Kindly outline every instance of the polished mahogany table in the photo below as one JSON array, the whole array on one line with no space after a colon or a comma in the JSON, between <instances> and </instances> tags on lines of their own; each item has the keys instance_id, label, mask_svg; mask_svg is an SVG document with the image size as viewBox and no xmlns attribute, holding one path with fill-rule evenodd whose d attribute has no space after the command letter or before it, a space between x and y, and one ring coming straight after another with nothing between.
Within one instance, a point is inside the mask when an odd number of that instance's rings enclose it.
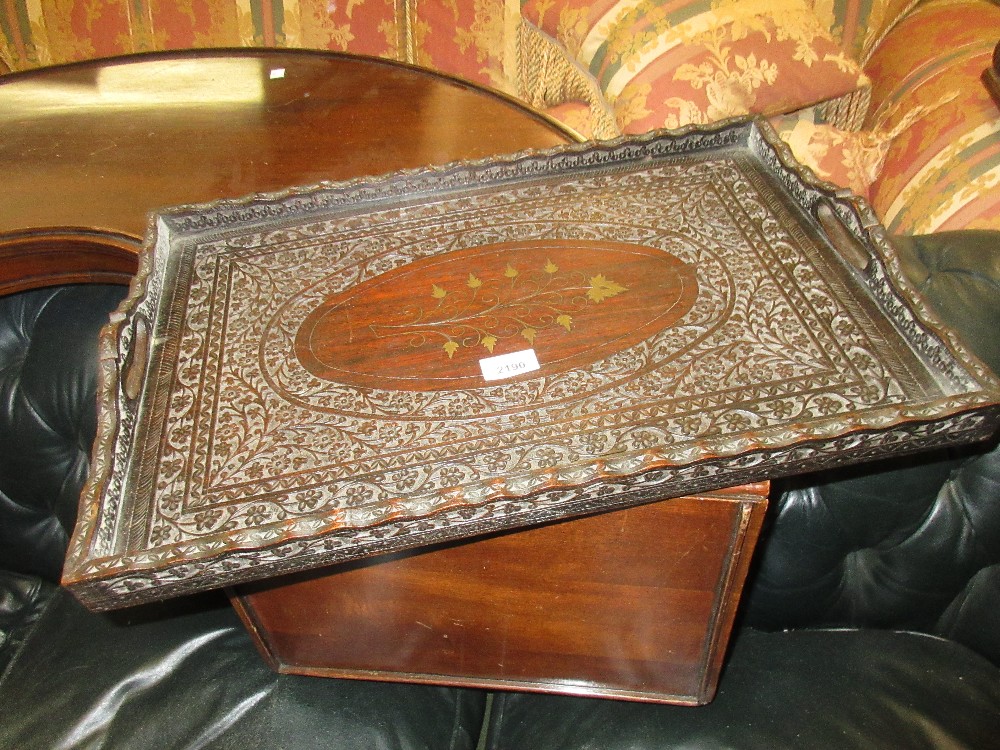
<instances>
[{"instance_id":1,"label":"polished mahogany table","mask_svg":"<svg viewBox=\"0 0 1000 750\"><path fill-rule=\"evenodd\" d=\"M129 281L151 212L161 207L202 202L566 143L571 137L556 124L494 93L448 78L394 63L322 53L245 51L165 54L99 61L0 78L0 293L63 282ZM278 670L311 674L525 689L700 704L714 693L738 599L766 502L766 484L685 498L464 542L247 585L230 594L265 658Z\"/></svg>"},{"instance_id":2,"label":"polished mahogany table","mask_svg":"<svg viewBox=\"0 0 1000 750\"><path fill-rule=\"evenodd\" d=\"M571 136L554 123L506 99L460 81L402 65L370 59L303 51L271 52L227 51L147 55L50 68L0 77L0 292L52 281L127 280L135 269L134 256L145 233L148 213L156 208L278 190L291 186L344 179L565 143Z\"/></svg>"}]
</instances>

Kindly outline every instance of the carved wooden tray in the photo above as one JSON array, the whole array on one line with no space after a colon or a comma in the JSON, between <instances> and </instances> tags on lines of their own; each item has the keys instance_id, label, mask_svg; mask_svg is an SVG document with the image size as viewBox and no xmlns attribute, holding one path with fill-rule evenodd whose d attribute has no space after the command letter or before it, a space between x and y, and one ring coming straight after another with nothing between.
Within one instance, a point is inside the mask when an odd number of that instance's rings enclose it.
<instances>
[{"instance_id":1,"label":"carved wooden tray","mask_svg":"<svg viewBox=\"0 0 1000 750\"><path fill-rule=\"evenodd\" d=\"M735 120L720 127L548 151L165 211L156 219L132 292L103 334L101 416L92 469L63 580L91 608L114 607L355 558L985 436L996 426L997 384L908 290L877 220L866 205L799 170L766 125Z\"/></svg>"}]
</instances>

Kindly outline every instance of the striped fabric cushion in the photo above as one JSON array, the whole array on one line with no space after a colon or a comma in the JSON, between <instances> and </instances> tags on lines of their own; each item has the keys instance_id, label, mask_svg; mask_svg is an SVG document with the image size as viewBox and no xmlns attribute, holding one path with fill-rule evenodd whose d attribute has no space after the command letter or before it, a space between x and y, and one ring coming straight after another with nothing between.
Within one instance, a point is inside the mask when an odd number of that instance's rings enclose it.
<instances>
[{"instance_id":1,"label":"striped fabric cushion","mask_svg":"<svg viewBox=\"0 0 1000 750\"><path fill-rule=\"evenodd\" d=\"M593 117L590 103L578 100L565 102L541 109L544 114L573 131L579 137L585 139L595 138Z\"/></svg>"},{"instance_id":2,"label":"striped fabric cushion","mask_svg":"<svg viewBox=\"0 0 1000 750\"><path fill-rule=\"evenodd\" d=\"M868 83L857 64L844 54L804 0L599 0L595 3L567 0L555 4L531 0L522 7L526 17L567 46L595 78L614 109L619 127L626 133L638 133L661 127L677 127L692 123L706 123L749 113L770 114L793 111L854 92Z\"/></svg>"},{"instance_id":3,"label":"striped fabric cushion","mask_svg":"<svg viewBox=\"0 0 1000 750\"><path fill-rule=\"evenodd\" d=\"M1000 6L986 0L928 0L897 25L875 52L867 68L873 80L873 100L880 105L868 115L867 127L897 133L889 149L881 174L872 188L872 205L891 231L898 234L922 234L952 229L1000 229L1000 112L981 79L1000 34Z\"/></svg>"},{"instance_id":4,"label":"striped fabric cushion","mask_svg":"<svg viewBox=\"0 0 1000 750\"><path fill-rule=\"evenodd\" d=\"M811 0L811 4L817 16L826 28L830 29L834 37L849 55L864 64L879 41L907 11L922 0Z\"/></svg>"},{"instance_id":5,"label":"striped fabric cushion","mask_svg":"<svg viewBox=\"0 0 1000 750\"><path fill-rule=\"evenodd\" d=\"M31 2L27 0L14 0L0 5L0 60L12 70L22 70L47 65L137 52L191 48L236 47L298 47L344 51L395 58L399 55L407 34L394 2L383 0L349 0L340 3L327 0L216 0L194 3L158 2L154 0L72 0L68 2Z\"/></svg>"},{"instance_id":6,"label":"striped fabric cushion","mask_svg":"<svg viewBox=\"0 0 1000 750\"><path fill-rule=\"evenodd\" d=\"M505 56L516 38L516 27L510 26L514 18L509 14L506 0L455 0L451 2L412 0L399 4L407 9L410 44L414 52L410 61L432 69L449 73L477 83L509 91L508 70L510 63Z\"/></svg>"},{"instance_id":7,"label":"striped fabric cushion","mask_svg":"<svg viewBox=\"0 0 1000 750\"><path fill-rule=\"evenodd\" d=\"M636 3L617 0L520 0L522 16L530 23L562 44L575 59L581 60L592 54L584 51L585 44L589 50L605 36L625 11Z\"/></svg>"},{"instance_id":8,"label":"striped fabric cushion","mask_svg":"<svg viewBox=\"0 0 1000 750\"><path fill-rule=\"evenodd\" d=\"M769 121L781 138L788 145L797 161L811 169L819 178L838 186L848 188L858 195L869 199L871 185L877 177L884 161L891 139L881 132L861 131L847 131L825 123L817 123L806 113L776 116Z\"/></svg>"}]
</instances>

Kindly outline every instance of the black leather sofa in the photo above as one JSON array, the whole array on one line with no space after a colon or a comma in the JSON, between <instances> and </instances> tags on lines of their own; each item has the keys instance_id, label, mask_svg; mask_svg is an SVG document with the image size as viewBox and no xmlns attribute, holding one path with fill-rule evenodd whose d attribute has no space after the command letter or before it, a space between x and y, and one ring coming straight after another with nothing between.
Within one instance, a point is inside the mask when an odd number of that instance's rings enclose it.
<instances>
[{"instance_id":1,"label":"black leather sofa","mask_svg":"<svg viewBox=\"0 0 1000 750\"><path fill-rule=\"evenodd\" d=\"M718 694L708 707L686 708L593 699L275 675L265 666L222 595L205 595L107 615L90 614L56 585L95 430L95 335L126 290L122 287L81 285L32 290L0 299L0 748L259 748L567 750L633 748L1000 748L1000 449L988 444L777 484ZM987 363L1000 372L1000 233L965 232L899 240L899 250L908 275Z\"/></svg>"}]
</instances>

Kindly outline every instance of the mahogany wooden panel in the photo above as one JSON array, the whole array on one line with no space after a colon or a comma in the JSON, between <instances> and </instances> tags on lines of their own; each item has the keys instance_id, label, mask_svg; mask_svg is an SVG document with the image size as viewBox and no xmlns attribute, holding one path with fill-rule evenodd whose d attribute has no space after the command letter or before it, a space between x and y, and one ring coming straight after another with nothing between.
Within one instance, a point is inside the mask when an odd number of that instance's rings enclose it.
<instances>
[{"instance_id":1,"label":"mahogany wooden panel","mask_svg":"<svg viewBox=\"0 0 1000 750\"><path fill-rule=\"evenodd\" d=\"M0 235L0 295L29 289L68 283L96 283L129 284L136 270L139 245L133 238L113 233L82 230L38 230Z\"/></svg>"},{"instance_id":2,"label":"mahogany wooden panel","mask_svg":"<svg viewBox=\"0 0 1000 750\"><path fill-rule=\"evenodd\" d=\"M572 136L552 121L494 93L456 79L387 61L303 50L204 50L135 55L44 68L0 77L0 247L6 247L0 267L0 288L3 292L66 281L117 281L134 266L113 251L124 248L135 254L146 231L148 214L161 207L233 197L333 179L344 179L565 143ZM53 244L53 233L68 241ZM99 250L95 238L108 247Z\"/></svg>"},{"instance_id":3,"label":"mahogany wooden panel","mask_svg":"<svg viewBox=\"0 0 1000 750\"><path fill-rule=\"evenodd\" d=\"M766 505L766 484L743 491L665 501L417 552L400 553L284 579L240 586L231 597L266 658L280 671L300 674L467 685L688 704L706 703L713 696L744 577Z\"/></svg>"},{"instance_id":4,"label":"mahogany wooden panel","mask_svg":"<svg viewBox=\"0 0 1000 750\"><path fill-rule=\"evenodd\" d=\"M695 268L672 255L630 243L547 238L530 241L494 242L449 254L446 261L437 256L416 261L327 298L311 312L296 332L295 355L315 377L366 387L397 387L413 390L441 391L482 386L481 357L531 346L546 363L546 373L556 375L582 367L631 346L680 320L692 307L699 292Z\"/></svg>"}]
</instances>

